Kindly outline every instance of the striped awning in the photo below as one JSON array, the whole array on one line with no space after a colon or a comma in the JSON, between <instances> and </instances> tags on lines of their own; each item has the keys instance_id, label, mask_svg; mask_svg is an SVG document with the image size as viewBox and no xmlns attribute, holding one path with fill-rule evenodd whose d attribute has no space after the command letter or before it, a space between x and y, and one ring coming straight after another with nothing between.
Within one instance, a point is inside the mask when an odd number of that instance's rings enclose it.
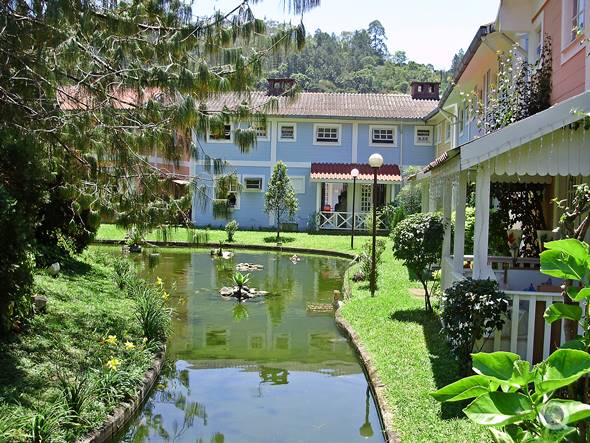
<instances>
[{"instance_id":1,"label":"striped awning","mask_svg":"<svg viewBox=\"0 0 590 443\"><path fill-rule=\"evenodd\" d=\"M359 170L359 174L357 181L373 181L373 169L367 164L341 163L311 163L311 181L352 181L353 179L351 172L355 168ZM377 178L379 182L401 182L401 173L398 165L389 165L385 164L379 168Z\"/></svg>"}]
</instances>

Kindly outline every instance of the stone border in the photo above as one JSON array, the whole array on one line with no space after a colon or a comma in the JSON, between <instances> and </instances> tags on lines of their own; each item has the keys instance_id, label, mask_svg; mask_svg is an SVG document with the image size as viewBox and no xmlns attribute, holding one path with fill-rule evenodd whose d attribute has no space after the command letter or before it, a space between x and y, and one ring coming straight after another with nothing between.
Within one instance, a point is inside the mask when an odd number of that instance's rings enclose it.
<instances>
[{"instance_id":1,"label":"stone border","mask_svg":"<svg viewBox=\"0 0 590 443\"><path fill-rule=\"evenodd\" d=\"M371 389L375 398L381 419L386 440L390 443L400 443L401 441L394 429L393 422L393 414L390 409L385 396L385 386L382 382L374 365L371 356L362 343L360 338L351 325L344 319L340 313L340 309L338 309L335 314L336 325L344 332L357 352L365 368Z\"/></svg>"},{"instance_id":2,"label":"stone border","mask_svg":"<svg viewBox=\"0 0 590 443\"><path fill-rule=\"evenodd\" d=\"M230 244L224 244L224 249L230 250L234 249L241 250L270 251L320 255L351 259L355 258L356 254L338 251L316 249L312 248L292 247L286 246L256 245L232 243ZM148 244L161 247L171 247L194 248L200 249L209 248L219 248L219 243L201 243L173 242L151 241ZM116 240L96 239L92 242L95 244L112 245L118 245L123 244L123 240Z\"/></svg>"},{"instance_id":3,"label":"stone border","mask_svg":"<svg viewBox=\"0 0 590 443\"><path fill-rule=\"evenodd\" d=\"M128 424L131 419L137 412L146 399L151 390L155 384L160 374L165 361L166 351L165 345L162 350L156 354L151 366L147 371L135 395L130 399L121 403L107 418L105 422L98 428L92 431L84 437L78 439L75 443L102 443L110 440Z\"/></svg>"}]
</instances>

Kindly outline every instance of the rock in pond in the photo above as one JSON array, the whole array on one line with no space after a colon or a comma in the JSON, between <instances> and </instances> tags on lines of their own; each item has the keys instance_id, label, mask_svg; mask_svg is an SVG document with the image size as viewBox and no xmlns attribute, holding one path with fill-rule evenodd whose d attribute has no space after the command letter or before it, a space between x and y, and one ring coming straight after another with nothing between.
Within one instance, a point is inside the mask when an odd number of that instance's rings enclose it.
<instances>
[{"instance_id":1,"label":"rock in pond","mask_svg":"<svg viewBox=\"0 0 590 443\"><path fill-rule=\"evenodd\" d=\"M250 288L244 285L241 289L235 285L234 287L222 287L219 292L221 296L226 297L231 297L236 298L240 300L244 300L254 298L260 296L265 296L269 294L267 291L259 291L254 288Z\"/></svg>"},{"instance_id":2,"label":"rock in pond","mask_svg":"<svg viewBox=\"0 0 590 443\"><path fill-rule=\"evenodd\" d=\"M235 267L236 271L241 272L243 272L260 271L264 269L263 265L247 263L240 263Z\"/></svg>"}]
</instances>

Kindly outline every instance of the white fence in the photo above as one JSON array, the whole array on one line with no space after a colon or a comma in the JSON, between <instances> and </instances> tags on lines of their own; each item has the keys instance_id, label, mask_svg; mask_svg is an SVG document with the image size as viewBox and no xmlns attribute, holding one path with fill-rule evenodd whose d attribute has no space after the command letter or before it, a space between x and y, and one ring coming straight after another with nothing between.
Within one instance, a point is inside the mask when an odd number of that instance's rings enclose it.
<instances>
[{"instance_id":1,"label":"white fence","mask_svg":"<svg viewBox=\"0 0 590 443\"><path fill-rule=\"evenodd\" d=\"M353 217L351 212L319 212L318 214L317 225L319 229L330 230L351 230ZM355 213L354 217L355 223L355 230L368 230L368 224L367 222L371 215L370 213L360 212L362 213ZM378 229L382 229L383 227L380 220L380 215L377 214Z\"/></svg>"}]
</instances>

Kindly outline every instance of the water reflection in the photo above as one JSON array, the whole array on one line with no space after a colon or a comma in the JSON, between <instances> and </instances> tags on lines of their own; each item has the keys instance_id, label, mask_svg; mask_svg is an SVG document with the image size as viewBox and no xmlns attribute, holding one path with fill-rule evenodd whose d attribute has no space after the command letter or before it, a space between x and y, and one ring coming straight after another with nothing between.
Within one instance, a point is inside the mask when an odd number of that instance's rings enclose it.
<instances>
[{"instance_id":1,"label":"water reflection","mask_svg":"<svg viewBox=\"0 0 590 443\"><path fill-rule=\"evenodd\" d=\"M231 260L212 259L207 253L162 253L156 265L145 264L144 273L150 278L162 277L168 287L176 289L171 298L175 306L174 332L168 343L168 356L174 363L174 369L154 392L133 424L119 440L127 442L323 442L351 442L367 439L383 441L379 428L379 421L365 377L351 348L336 328L332 313L328 310L309 309L331 303L333 290L340 289L342 275L347 261L317 257L302 257L300 262L291 262L288 255L239 253ZM265 270L251 273L249 286L270 292L270 296L241 303L219 297L216 289L230 284L235 265L241 262L261 264ZM358 419L364 416L364 422L359 432Z\"/></svg>"}]
</instances>

